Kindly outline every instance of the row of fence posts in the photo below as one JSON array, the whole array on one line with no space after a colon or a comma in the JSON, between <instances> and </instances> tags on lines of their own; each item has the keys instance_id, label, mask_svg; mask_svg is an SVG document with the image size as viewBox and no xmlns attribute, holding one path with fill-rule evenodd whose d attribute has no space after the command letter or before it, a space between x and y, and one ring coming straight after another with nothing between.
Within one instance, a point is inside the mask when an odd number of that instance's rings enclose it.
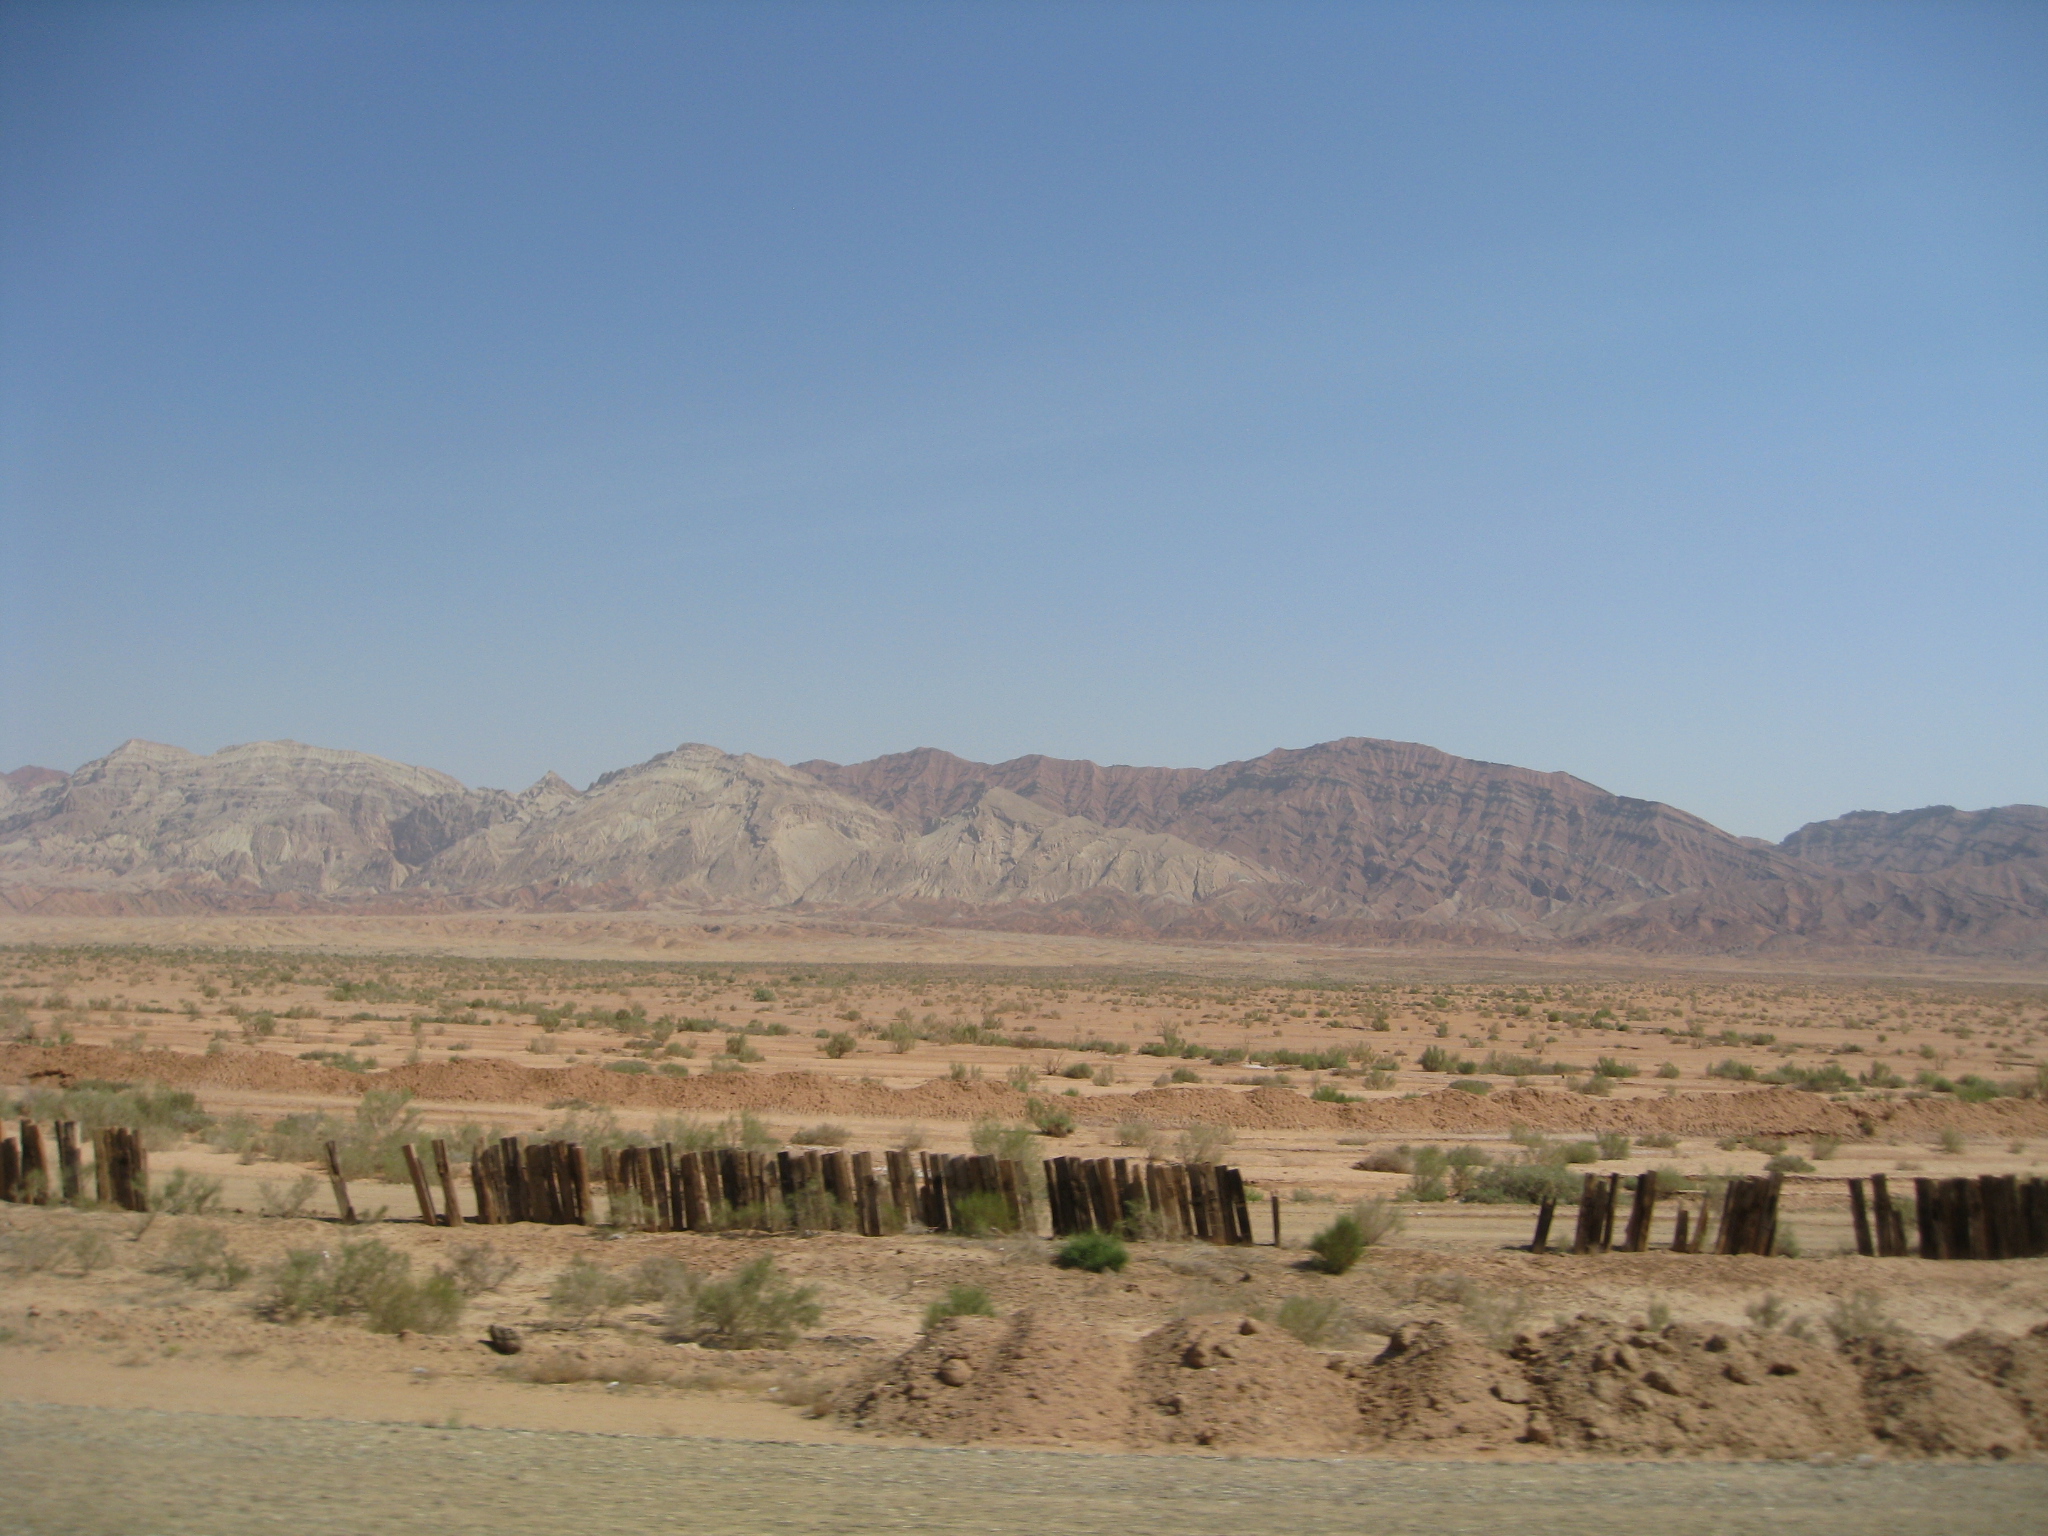
<instances>
[{"instance_id":1,"label":"row of fence posts","mask_svg":"<svg viewBox=\"0 0 2048 1536\"><path fill-rule=\"evenodd\" d=\"M2011 1175L1986 1175L1975 1178L1915 1179L1915 1203L1921 1258L1993 1260L2048 1255L2048 1180L2037 1178L2023 1180Z\"/></svg>"},{"instance_id":2,"label":"row of fence posts","mask_svg":"<svg viewBox=\"0 0 2048 1536\"><path fill-rule=\"evenodd\" d=\"M1620 1243L1614 1241L1623 1175L1584 1175L1571 1251L1576 1254L1648 1251L1659 1194L1655 1172L1645 1172L1629 1180L1632 1196ZM1775 1245L1782 1176L1772 1175L1730 1180L1722 1198L1718 1237L1712 1251L1721 1254L1769 1254ZM1712 1213L1703 1203L1696 1218L1688 1208L1678 1210L1670 1250L1683 1253L1706 1253ZM1530 1252L1547 1253L1558 1201L1550 1198L1541 1202Z\"/></svg>"},{"instance_id":3,"label":"row of fence posts","mask_svg":"<svg viewBox=\"0 0 2048 1536\"><path fill-rule=\"evenodd\" d=\"M1053 1236L1062 1237L1092 1231L1199 1240L1226 1245L1248 1245L1254 1241L1242 1175L1236 1168L1200 1163L1139 1162L1134 1160L1059 1157L1046 1160L1045 1170Z\"/></svg>"},{"instance_id":4,"label":"row of fence posts","mask_svg":"<svg viewBox=\"0 0 2048 1536\"><path fill-rule=\"evenodd\" d=\"M0 1138L0 1201L23 1204L79 1203L83 1194L83 1159L76 1121L54 1121L48 1143L34 1120L20 1120L18 1136ZM136 1129L109 1126L94 1133L94 1201L133 1211L149 1210L148 1154ZM54 1143L55 1171L49 1153Z\"/></svg>"}]
</instances>

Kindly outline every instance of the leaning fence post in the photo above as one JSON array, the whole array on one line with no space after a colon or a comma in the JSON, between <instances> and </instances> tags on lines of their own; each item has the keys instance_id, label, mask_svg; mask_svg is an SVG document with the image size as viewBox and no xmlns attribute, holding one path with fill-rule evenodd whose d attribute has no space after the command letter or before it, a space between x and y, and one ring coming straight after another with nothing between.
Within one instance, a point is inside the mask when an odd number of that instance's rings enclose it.
<instances>
[{"instance_id":1,"label":"leaning fence post","mask_svg":"<svg viewBox=\"0 0 2048 1536\"><path fill-rule=\"evenodd\" d=\"M1866 1203L1863 1180L1859 1177L1847 1180L1850 1198L1855 1239L1858 1254L1862 1256L1875 1256L1876 1252Z\"/></svg>"},{"instance_id":2,"label":"leaning fence post","mask_svg":"<svg viewBox=\"0 0 2048 1536\"><path fill-rule=\"evenodd\" d=\"M329 1141L325 1143L325 1153L331 1185L341 1222L347 1225L356 1224L356 1215L350 1201L342 1171L336 1142Z\"/></svg>"},{"instance_id":3,"label":"leaning fence post","mask_svg":"<svg viewBox=\"0 0 2048 1536\"><path fill-rule=\"evenodd\" d=\"M1540 1201L1536 1225L1530 1246L1531 1253L1547 1253L1549 1237L1558 1202L1553 1196Z\"/></svg>"},{"instance_id":4,"label":"leaning fence post","mask_svg":"<svg viewBox=\"0 0 2048 1536\"><path fill-rule=\"evenodd\" d=\"M443 1218L445 1224L451 1227L459 1227L465 1224L460 1211L457 1187L445 1142L439 1139L430 1143L437 1176L441 1186L445 1207Z\"/></svg>"},{"instance_id":5,"label":"leaning fence post","mask_svg":"<svg viewBox=\"0 0 2048 1536\"><path fill-rule=\"evenodd\" d=\"M81 1194L81 1165L76 1123L71 1121L56 1121L53 1126L58 1152L62 1199L69 1204L77 1204Z\"/></svg>"},{"instance_id":6,"label":"leaning fence post","mask_svg":"<svg viewBox=\"0 0 2048 1536\"><path fill-rule=\"evenodd\" d=\"M413 1145L408 1141L402 1145L403 1156L420 1211L421 1224L432 1227L439 1224L424 1169Z\"/></svg>"}]
</instances>

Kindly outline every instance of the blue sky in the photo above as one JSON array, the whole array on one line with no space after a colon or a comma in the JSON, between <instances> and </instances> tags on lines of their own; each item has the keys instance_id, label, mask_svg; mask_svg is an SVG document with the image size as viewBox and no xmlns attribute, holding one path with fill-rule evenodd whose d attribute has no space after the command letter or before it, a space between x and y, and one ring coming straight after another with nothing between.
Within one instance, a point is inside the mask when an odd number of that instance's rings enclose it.
<instances>
[{"instance_id":1,"label":"blue sky","mask_svg":"<svg viewBox=\"0 0 2048 1536\"><path fill-rule=\"evenodd\" d=\"M1579 775L1765 837L1850 809L2048 800L2048 8L2033 4L691 4L8 4L0 25L0 762L73 767L136 735L201 749L276 736L358 748L515 788L553 767L577 782L691 739L794 761L935 746L990 760L1026 752L1197 766L1354 734Z\"/></svg>"}]
</instances>

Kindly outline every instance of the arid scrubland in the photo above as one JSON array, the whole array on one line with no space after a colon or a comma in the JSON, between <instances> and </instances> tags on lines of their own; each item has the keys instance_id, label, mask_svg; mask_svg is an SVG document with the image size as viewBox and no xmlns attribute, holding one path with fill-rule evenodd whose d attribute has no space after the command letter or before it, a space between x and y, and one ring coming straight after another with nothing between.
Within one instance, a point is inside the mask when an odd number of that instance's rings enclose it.
<instances>
[{"instance_id":1,"label":"arid scrubland","mask_svg":"<svg viewBox=\"0 0 2048 1536\"><path fill-rule=\"evenodd\" d=\"M642 1431L1428 1455L2023 1455L2048 1449L2048 1260L1945 1264L1854 1255L1843 1177L2039 1173L2048 1165L2048 988L2028 983L1621 972L1568 978L1413 968L1412 979L868 964L753 964L74 946L0 952L0 1074L14 1115L138 1126L151 1149L154 1213L0 1205L0 1360L19 1399L152 1407L237 1402L248 1411ZM401 1151L441 1139L458 1159L499 1134L563 1136L595 1149L653 1142L970 1150L1001 1144L1026 1155L1221 1157L1254 1186L1256 1248L1131 1241L1123 1266L1062 1267L1044 1237L644 1232L626 1226L425 1228L416 1220ZM1535 1198L1574 1194L1580 1174L1656 1171L1670 1209L1700 1209L1728 1177L1773 1169L1786 1175L1782 1254L1766 1258L1668 1253L1668 1223L1644 1254L1527 1253ZM363 1223L339 1228L319 1158L335 1142ZM1369 1230L1340 1265L1327 1238L1354 1211Z\"/></svg>"}]
</instances>

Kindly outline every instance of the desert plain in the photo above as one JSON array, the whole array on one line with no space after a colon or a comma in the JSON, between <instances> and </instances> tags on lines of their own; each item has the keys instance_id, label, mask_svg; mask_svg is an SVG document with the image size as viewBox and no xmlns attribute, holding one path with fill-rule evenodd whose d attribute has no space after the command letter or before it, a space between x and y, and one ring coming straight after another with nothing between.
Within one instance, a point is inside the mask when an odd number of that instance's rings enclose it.
<instances>
[{"instance_id":1,"label":"desert plain","mask_svg":"<svg viewBox=\"0 0 2048 1536\"><path fill-rule=\"evenodd\" d=\"M390 1473L445 1492L445 1464L506 1433L571 1467L574 1436L683 1455L882 1456L874 1476L904 1482L895 1524L834 1506L778 1513L788 1529L956 1528L942 1447L1013 1458L1018 1513L1079 1489L1061 1455L1135 1456L1160 1486L1198 1488L1216 1457L1303 1530L1427 1467L1519 1467L1540 1480L1625 1463L1652 1479L1718 1465L1712 1485L1625 1482L1669 1529L1746 1529L1752 1477L1818 1478L1768 1495L1843 1518L1873 1500L1900 1529L2048 1529L2048 1259L1954 1262L1857 1256L1844 1180L2043 1173L2048 1161L2048 982L2027 972L1922 957L1877 974L1812 961L1802 968L1233 943L1179 945L696 913L12 918L0 939L0 1081L13 1115L90 1117L139 1092L151 1103L152 1212L0 1205L0 1399L25 1458L10 1469L44 1529L110 1530L108 1511L151 1507L146 1489L120 1481L65 1527L54 1468L121 1425L174 1482L220 1450L207 1415L252 1437L356 1435L290 1450L309 1465L360 1454L367 1425L387 1425ZM982 1235L642 1231L623 1224L428 1227L385 1151L408 1137L467 1149L506 1134L615 1146L658 1140L1098 1157L1212 1157L1243 1172L1258 1242L1235 1248L1133 1237L1122 1269L1063 1269L1044 1227ZM1535 1212L1506 1171L1543 1166L1569 1190L1585 1172L1667 1175L1649 1252L1528 1252ZM414 1276L460 1277L459 1310L413 1327L280 1308L281 1273L369 1242ZM1783 1171L1782 1252L1768 1257L1669 1252L1673 1216L1700 1213L1728 1177ZM729 1280L760 1259L810 1307L779 1339L719 1337L691 1309L689 1287ZM1345 1274L1315 1268L1311 1238L1361 1207L1388 1229ZM355 1227L342 1227L314 1145L328 1135L359 1142ZM171 1529L274 1529L261 1499L237 1515L153 1516ZM1474 1529L1568 1484L1523 1482L1473 1506ZM1058 1514L1062 1529L1128 1524L1112 1489ZM1971 1468L1976 1502L1915 1481ZM1299 1482L1380 1466L1341 1496ZM1224 1505L1197 1500L1180 1524L1205 1531ZM515 1503L475 1528L525 1529ZM493 1327L517 1335L516 1355L485 1347Z\"/></svg>"}]
</instances>

